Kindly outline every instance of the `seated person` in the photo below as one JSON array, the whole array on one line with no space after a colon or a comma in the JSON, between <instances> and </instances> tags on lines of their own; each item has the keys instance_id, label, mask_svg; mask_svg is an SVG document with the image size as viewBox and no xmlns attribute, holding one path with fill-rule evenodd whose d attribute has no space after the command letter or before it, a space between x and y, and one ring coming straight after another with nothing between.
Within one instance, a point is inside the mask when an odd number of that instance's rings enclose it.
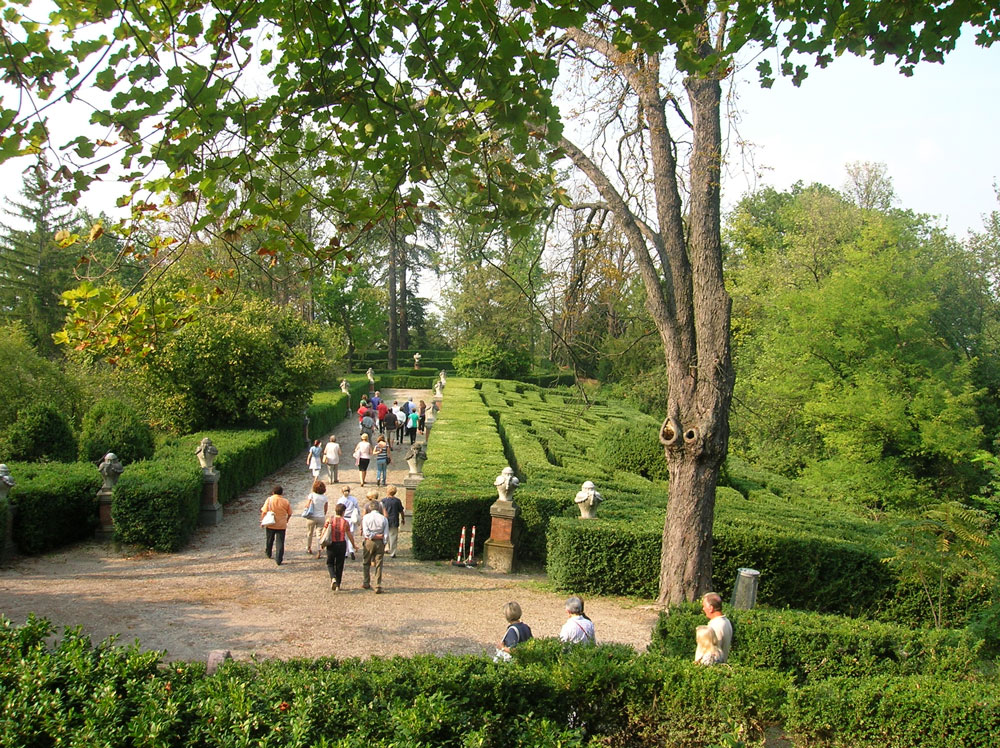
<instances>
[{"instance_id":1,"label":"seated person","mask_svg":"<svg viewBox=\"0 0 1000 748\"><path fill-rule=\"evenodd\" d=\"M719 646L719 640L714 630L709 625L701 625L696 628L696 646L695 661L697 664L709 666L724 662L723 652Z\"/></svg>"}]
</instances>

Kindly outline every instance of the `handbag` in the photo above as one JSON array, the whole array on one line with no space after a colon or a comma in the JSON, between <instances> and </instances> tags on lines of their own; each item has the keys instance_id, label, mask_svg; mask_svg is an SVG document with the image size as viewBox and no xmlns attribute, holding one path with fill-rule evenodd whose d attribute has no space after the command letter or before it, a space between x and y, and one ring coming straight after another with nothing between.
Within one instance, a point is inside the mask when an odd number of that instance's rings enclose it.
<instances>
[{"instance_id":1,"label":"handbag","mask_svg":"<svg viewBox=\"0 0 1000 748\"><path fill-rule=\"evenodd\" d=\"M313 501L311 498L306 508L301 512L301 517L306 518L312 518L313 510Z\"/></svg>"},{"instance_id":2,"label":"handbag","mask_svg":"<svg viewBox=\"0 0 1000 748\"><path fill-rule=\"evenodd\" d=\"M332 544L332 523L327 523L320 537L320 547L325 548Z\"/></svg>"},{"instance_id":3,"label":"handbag","mask_svg":"<svg viewBox=\"0 0 1000 748\"><path fill-rule=\"evenodd\" d=\"M273 511L268 510L264 515L261 521L261 526L266 528L272 526L276 524L276 517Z\"/></svg>"}]
</instances>

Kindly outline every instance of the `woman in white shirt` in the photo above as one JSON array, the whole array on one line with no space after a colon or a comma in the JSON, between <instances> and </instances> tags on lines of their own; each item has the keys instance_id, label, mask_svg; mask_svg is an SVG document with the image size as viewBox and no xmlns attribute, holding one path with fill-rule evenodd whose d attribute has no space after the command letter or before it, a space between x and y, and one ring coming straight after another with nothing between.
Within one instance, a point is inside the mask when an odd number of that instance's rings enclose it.
<instances>
[{"instance_id":1,"label":"woman in white shirt","mask_svg":"<svg viewBox=\"0 0 1000 748\"><path fill-rule=\"evenodd\" d=\"M561 641L569 643L577 643L596 644L594 624L584 613L584 603L580 597L572 596L566 602L567 621L562 626L559 637Z\"/></svg>"},{"instance_id":2,"label":"woman in white shirt","mask_svg":"<svg viewBox=\"0 0 1000 748\"><path fill-rule=\"evenodd\" d=\"M362 434L361 438L354 451L353 455L356 461L358 467L360 486L365 486L366 475L372 455L372 446L369 440L368 434Z\"/></svg>"},{"instance_id":3,"label":"woman in white shirt","mask_svg":"<svg viewBox=\"0 0 1000 748\"><path fill-rule=\"evenodd\" d=\"M327 483L338 483L338 470L341 453L341 446L337 443L335 435L331 435L327 444L324 449L323 461L327 468Z\"/></svg>"}]
</instances>

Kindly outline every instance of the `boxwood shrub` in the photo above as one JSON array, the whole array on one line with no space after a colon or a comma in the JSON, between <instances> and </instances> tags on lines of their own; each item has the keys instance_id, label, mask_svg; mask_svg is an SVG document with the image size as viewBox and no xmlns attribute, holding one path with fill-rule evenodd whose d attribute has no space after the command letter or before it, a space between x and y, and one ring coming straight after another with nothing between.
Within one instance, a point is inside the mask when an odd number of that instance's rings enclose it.
<instances>
[{"instance_id":1,"label":"boxwood shrub","mask_svg":"<svg viewBox=\"0 0 1000 748\"><path fill-rule=\"evenodd\" d=\"M132 464L120 477L114 489L112 511L116 538L123 542L140 545L164 552L174 552L183 547L198 524L202 486L201 473L196 461L165 460L153 459Z\"/></svg>"},{"instance_id":2,"label":"boxwood shrub","mask_svg":"<svg viewBox=\"0 0 1000 748\"><path fill-rule=\"evenodd\" d=\"M878 675L936 675L954 680L979 677L982 641L966 630L913 629L905 626L799 611L758 607L753 610L737 610L728 607L724 610L734 626L734 639L728 662L734 665L774 669L788 674L798 683L836 677L865 678ZM673 607L659 618L653 632L650 651L685 658L693 658L695 628L706 622L700 606L693 604Z\"/></svg>"},{"instance_id":3,"label":"boxwood shrub","mask_svg":"<svg viewBox=\"0 0 1000 748\"><path fill-rule=\"evenodd\" d=\"M638 654L625 646L567 647L553 640L534 640L516 648L513 662L497 665L484 656L420 656L338 661L331 659L226 663L211 677L202 663L159 663L159 655L105 642L95 647L79 630L68 629L53 646L46 643L52 632L47 622L31 619L20 629L0 620L0 745L135 745L230 747L250 745L408 745L463 746L706 745L726 738L761 739L763 726L778 720L791 683L779 673L736 668L700 668L678 659Z\"/></svg>"},{"instance_id":4,"label":"boxwood shrub","mask_svg":"<svg viewBox=\"0 0 1000 748\"><path fill-rule=\"evenodd\" d=\"M97 524L97 492L103 481L95 466L89 463L21 463L11 462L8 466L16 483L8 496L15 510L12 538L22 554L39 554L92 536Z\"/></svg>"},{"instance_id":5,"label":"boxwood shrub","mask_svg":"<svg viewBox=\"0 0 1000 748\"><path fill-rule=\"evenodd\" d=\"M879 676L864 679L844 677L814 682L790 691L784 711L784 728L801 744L882 748L939 747L987 748L996 745L1000 727L1000 695L994 682L973 682L945 680L937 676L919 675L907 677Z\"/></svg>"}]
</instances>

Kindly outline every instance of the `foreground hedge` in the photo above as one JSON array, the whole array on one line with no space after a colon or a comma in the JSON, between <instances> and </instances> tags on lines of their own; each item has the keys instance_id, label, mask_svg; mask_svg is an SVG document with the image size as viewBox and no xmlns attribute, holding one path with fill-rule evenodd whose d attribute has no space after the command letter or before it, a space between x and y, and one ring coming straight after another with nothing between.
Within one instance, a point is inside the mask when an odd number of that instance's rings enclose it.
<instances>
[{"instance_id":1,"label":"foreground hedge","mask_svg":"<svg viewBox=\"0 0 1000 748\"><path fill-rule=\"evenodd\" d=\"M531 641L516 649L514 662L498 666L482 655L336 661L332 659L226 663L215 676L206 677L203 664L174 663L164 667L156 654L105 643L95 647L77 631L68 630L56 644L48 647L49 624L34 619L18 629L0 621L0 745L154 745L158 746L417 745L451 746L702 745L725 736L759 738L763 726L778 719L790 682L780 674L733 668L702 669L682 660L644 655L618 645L568 648L553 640Z\"/></svg>"},{"instance_id":2,"label":"foreground hedge","mask_svg":"<svg viewBox=\"0 0 1000 748\"><path fill-rule=\"evenodd\" d=\"M103 481L95 466L89 463L10 463L8 466L16 483L9 493L9 500L15 509L13 538L21 554L39 554L92 536L97 524L97 493Z\"/></svg>"},{"instance_id":3,"label":"foreground hedge","mask_svg":"<svg viewBox=\"0 0 1000 748\"><path fill-rule=\"evenodd\" d=\"M729 660L733 665L772 669L787 673L798 683L837 677L856 677L918 675L936 675L954 680L979 677L982 642L966 630L913 629L903 626L798 611L761 608L748 611L727 608L726 612L734 626L734 640ZM694 657L694 628L706 622L699 605L686 605L670 609L669 615L662 613L653 631L650 651L686 658Z\"/></svg>"}]
</instances>

